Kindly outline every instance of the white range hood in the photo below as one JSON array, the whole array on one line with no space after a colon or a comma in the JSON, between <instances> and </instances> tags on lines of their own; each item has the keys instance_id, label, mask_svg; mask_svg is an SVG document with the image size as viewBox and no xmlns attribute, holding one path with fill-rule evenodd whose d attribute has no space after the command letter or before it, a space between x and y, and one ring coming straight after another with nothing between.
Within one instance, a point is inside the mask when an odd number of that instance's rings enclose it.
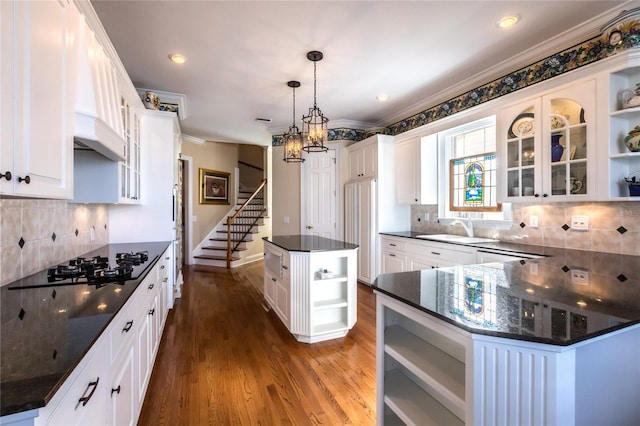
<instances>
[{"instance_id":1,"label":"white range hood","mask_svg":"<svg viewBox=\"0 0 640 426\"><path fill-rule=\"evenodd\" d=\"M97 152L109 159L115 161L124 160L125 148L125 141L123 135L123 128L118 74L114 65L98 41L94 33L88 26L83 17L78 33L77 75L74 140L76 149L89 149Z\"/></svg>"}]
</instances>

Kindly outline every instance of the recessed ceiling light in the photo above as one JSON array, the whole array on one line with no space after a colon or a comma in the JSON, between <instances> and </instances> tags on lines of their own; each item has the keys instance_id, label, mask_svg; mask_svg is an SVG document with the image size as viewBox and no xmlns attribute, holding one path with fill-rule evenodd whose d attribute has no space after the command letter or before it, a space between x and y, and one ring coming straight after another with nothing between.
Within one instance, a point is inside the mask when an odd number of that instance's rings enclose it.
<instances>
[{"instance_id":1,"label":"recessed ceiling light","mask_svg":"<svg viewBox=\"0 0 640 426\"><path fill-rule=\"evenodd\" d=\"M519 21L519 17L516 15L512 15L510 16L506 16L497 21L497 25L501 28L508 28L514 25Z\"/></svg>"},{"instance_id":2,"label":"recessed ceiling light","mask_svg":"<svg viewBox=\"0 0 640 426\"><path fill-rule=\"evenodd\" d=\"M388 99L388 95L386 94L380 94L375 98L380 102L386 102Z\"/></svg>"},{"instance_id":3,"label":"recessed ceiling light","mask_svg":"<svg viewBox=\"0 0 640 426\"><path fill-rule=\"evenodd\" d=\"M186 61L187 60L185 56L178 54L170 54L169 57L169 59L173 62L177 64L184 64Z\"/></svg>"}]
</instances>

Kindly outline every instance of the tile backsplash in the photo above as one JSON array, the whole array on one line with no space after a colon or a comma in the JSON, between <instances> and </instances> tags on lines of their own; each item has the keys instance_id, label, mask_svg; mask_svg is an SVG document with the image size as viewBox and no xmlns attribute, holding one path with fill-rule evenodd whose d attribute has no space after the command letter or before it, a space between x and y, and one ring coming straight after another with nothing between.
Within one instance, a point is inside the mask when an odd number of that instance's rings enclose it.
<instances>
[{"instance_id":1,"label":"tile backsplash","mask_svg":"<svg viewBox=\"0 0 640 426\"><path fill-rule=\"evenodd\" d=\"M474 233L478 236L493 238L509 242L621 254L640 255L640 202L592 202L578 203L527 204L512 204L513 223L510 229L476 228ZM415 232L434 233L464 233L461 227L454 228L438 224L434 219L438 215L437 205L416 205L411 207L411 230ZM589 229L585 231L571 229L571 216L588 216L589 222ZM531 216L538 216L538 228L531 227ZM431 220L424 220L426 212Z\"/></svg>"},{"instance_id":2,"label":"tile backsplash","mask_svg":"<svg viewBox=\"0 0 640 426\"><path fill-rule=\"evenodd\" d=\"M62 200L0 199L0 285L4 285L102 246L108 243L108 208L104 205L96 205L72 204Z\"/></svg>"}]
</instances>

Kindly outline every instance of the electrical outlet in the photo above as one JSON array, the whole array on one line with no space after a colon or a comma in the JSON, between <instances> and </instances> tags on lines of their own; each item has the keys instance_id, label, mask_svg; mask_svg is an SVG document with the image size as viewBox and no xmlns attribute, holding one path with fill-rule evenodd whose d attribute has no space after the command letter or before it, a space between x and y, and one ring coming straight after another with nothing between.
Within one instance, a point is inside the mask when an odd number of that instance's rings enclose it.
<instances>
[{"instance_id":1,"label":"electrical outlet","mask_svg":"<svg viewBox=\"0 0 640 426\"><path fill-rule=\"evenodd\" d=\"M585 231L589 229L589 218L588 216L578 215L573 215L575 216L571 216L571 225L570 225L573 230L585 230Z\"/></svg>"},{"instance_id":2,"label":"electrical outlet","mask_svg":"<svg viewBox=\"0 0 640 426\"><path fill-rule=\"evenodd\" d=\"M290 217L288 216L284 216L283 219L283 223L286 224L290 223Z\"/></svg>"},{"instance_id":3,"label":"electrical outlet","mask_svg":"<svg viewBox=\"0 0 640 426\"><path fill-rule=\"evenodd\" d=\"M530 217L529 226L532 228L538 228L538 216L534 215L531 215Z\"/></svg>"},{"instance_id":4,"label":"electrical outlet","mask_svg":"<svg viewBox=\"0 0 640 426\"><path fill-rule=\"evenodd\" d=\"M429 221L430 215L428 212L425 212L424 215L424 219L425 221Z\"/></svg>"},{"instance_id":5,"label":"electrical outlet","mask_svg":"<svg viewBox=\"0 0 640 426\"><path fill-rule=\"evenodd\" d=\"M581 269L572 269L571 272L571 281L573 284L582 285L588 285L589 283L589 273L587 270Z\"/></svg>"}]
</instances>

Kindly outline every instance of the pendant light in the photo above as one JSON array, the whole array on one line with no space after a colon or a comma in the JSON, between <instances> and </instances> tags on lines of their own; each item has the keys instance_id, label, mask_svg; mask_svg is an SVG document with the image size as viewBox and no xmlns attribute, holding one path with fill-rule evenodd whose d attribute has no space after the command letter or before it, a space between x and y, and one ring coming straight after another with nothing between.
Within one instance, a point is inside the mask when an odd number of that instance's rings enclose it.
<instances>
[{"instance_id":1,"label":"pendant light","mask_svg":"<svg viewBox=\"0 0 640 426\"><path fill-rule=\"evenodd\" d=\"M302 156L302 135L295 123L295 89L301 85L299 81L290 81L286 84L293 89L293 121L287 132L283 135L284 155L283 160L288 163L293 162L303 162L306 160Z\"/></svg>"},{"instance_id":2,"label":"pendant light","mask_svg":"<svg viewBox=\"0 0 640 426\"><path fill-rule=\"evenodd\" d=\"M321 110L317 107L316 96L316 65L318 61L322 60L323 56L322 52L316 51L311 51L307 53L307 58L314 63L314 102L313 107L309 109L309 114L302 117L303 137L303 149L307 152L327 152L329 148L324 145L327 141L327 127L329 119L322 114Z\"/></svg>"}]
</instances>

